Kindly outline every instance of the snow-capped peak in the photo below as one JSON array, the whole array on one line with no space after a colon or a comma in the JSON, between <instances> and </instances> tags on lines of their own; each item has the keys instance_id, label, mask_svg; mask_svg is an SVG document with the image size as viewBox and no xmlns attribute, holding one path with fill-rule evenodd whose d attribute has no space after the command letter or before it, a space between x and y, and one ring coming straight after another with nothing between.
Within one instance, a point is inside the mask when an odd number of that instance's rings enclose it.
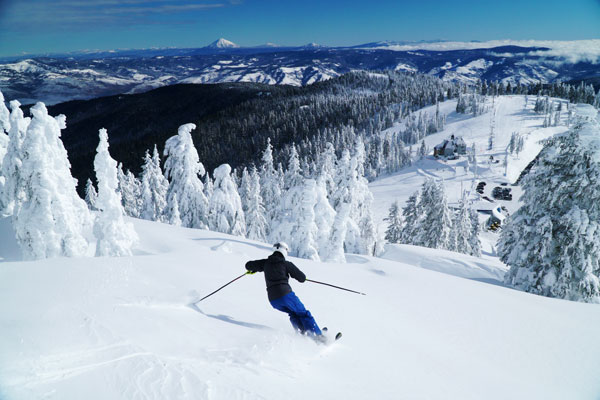
<instances>
[{"instance_id":1,"label":"snow-capped peak","mask_svg":"<svg viewBox=\"0 0 600 400\"><path fill-rule=\"evenodd\" d=\"M322 48L326 47L326 46L313 42L312 42L302 46L305 48Z\"/></svg>"},{"instance_id":2,"label":"snow-capped peak","mask_svg":"<svg viewBox=\"0 0 600 400\"><path fill-rule=\"evenodd\" d=\"M230 41L223 38L220 38L209 45L206 47L211 48L216 48L220 49L231 48L239 48L240 46Z\"/></svg>"}]
</instances>

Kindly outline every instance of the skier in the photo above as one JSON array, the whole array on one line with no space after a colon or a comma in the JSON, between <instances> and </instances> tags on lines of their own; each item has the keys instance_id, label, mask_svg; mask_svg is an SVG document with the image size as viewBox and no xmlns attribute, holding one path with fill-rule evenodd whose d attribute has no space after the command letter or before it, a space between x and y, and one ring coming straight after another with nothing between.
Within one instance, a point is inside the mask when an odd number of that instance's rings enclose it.
<instances>
[{"instance_id":1,"label":"skier","mask_svg":"<svg viewBox=\"0 0 600 400\"><path fill-rule=\"evenodd\" d=\"M306 275L291 262L284 260L289 250L288 245L283 242L279 242L273 245L274 252L266 259L254 260L246 263L245 268L252 274L258 272L264 272L269 301L273 308L288 314L293 327L300 333L305 334L312 335L316 340L325 342L325 338L311 314L305 307L292 290L288 282L290 276L302 283L306 280Z\"/></svg>"}]
</instances>

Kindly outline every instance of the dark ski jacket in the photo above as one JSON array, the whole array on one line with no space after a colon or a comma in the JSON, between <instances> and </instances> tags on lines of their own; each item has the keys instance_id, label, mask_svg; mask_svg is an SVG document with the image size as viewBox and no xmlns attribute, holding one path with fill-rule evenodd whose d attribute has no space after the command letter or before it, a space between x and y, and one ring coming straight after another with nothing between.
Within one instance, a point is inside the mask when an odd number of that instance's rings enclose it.
<instances>
[{"instance_id":1,"label":"dark ski jacket","mask_svg":"<svg viewBox=\"0 0 600 400\"><path fill-rule=\"evenodd\" d=\"M245 266L248 271L255 272L264 272L269 302L292 292L292 290L288 282L290 276L302 283L306 280L306 275L291 262L285 260L284 256L280 252L276 251L266 259L255 260L247 262Z\"/></svg>"}]
</instances>

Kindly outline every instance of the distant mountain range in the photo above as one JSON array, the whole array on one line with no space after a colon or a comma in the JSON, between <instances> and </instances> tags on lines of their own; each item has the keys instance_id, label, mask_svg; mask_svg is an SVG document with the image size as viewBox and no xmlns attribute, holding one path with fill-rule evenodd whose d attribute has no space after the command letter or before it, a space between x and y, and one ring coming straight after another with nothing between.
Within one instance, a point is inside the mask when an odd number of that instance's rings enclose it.
<instances>
[{"instance_id":1,"label":"distant mountain range","mask_svg":"<svg viewBox=\"0 0 600 400\"><path fill-rule=\"evenodd\" d=\"M51 104L76 99L86 99L124 93L137 93L177 83L251 82L300 86L329 79L353 70L396 70L434 75L446 80L471 84L480 79L524 84L587 80L597 83L600 76L600 40L588 40L568 42L550 41L430 42L376 42L350 47L327 47L312 43L305 46L279 46L271 43L255 47L241 47L230 41L222 38L205 47L186 49L173 48L72 53L0 61L0 88L7 99L17 99L26 104L39 100Z\"/></svg>"}]
</instances>

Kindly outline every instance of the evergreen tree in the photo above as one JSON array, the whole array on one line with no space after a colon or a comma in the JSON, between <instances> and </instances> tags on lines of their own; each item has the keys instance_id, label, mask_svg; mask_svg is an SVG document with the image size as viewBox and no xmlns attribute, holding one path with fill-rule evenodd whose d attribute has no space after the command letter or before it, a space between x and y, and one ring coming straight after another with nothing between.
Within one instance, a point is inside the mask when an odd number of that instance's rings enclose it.
<instances>
[{"instance_id":1,"label":"evergreen tree","mask_svg":"<svg viewBox=\"0 0 600 400\"><path fill-rule=\"evenodd\" d=\"M432 248L437 248L450 250L454 250L455 246L452 242L452 219L450 211L448 207L447 200L442 182L435 182L432 178L427 178L422 187L419 205L419 212L420 216L412 244Z\"/></svg>"},{"instance_id":2,"label":"evergreen tree","mask_svg":"<svg viewBox=\"0 0 600 400\"><path fill-rule=\"evenodd\" d=\"M244 237L246 232L246 224L241 202L235 183L231 176L231 167L227 164L223 164L215 169L213 174L215 178L213 194L210 199L208 213L208 226L210 230L226 233L238 236Z\"/></svg>"},{"instance_id":3,"label":"evergreen tree","mask_svg":"<svg viewBox=\"0 0 600 400\"><path fill-rule=\"evenodd\" d=\"M95 211L97 210L96 204L97 198L97 192L90 178L86 181L85 197L86 205L87 203L89 209Z\"/></svg>"},{"instance_id":4,"label":"evergreen tree","mask_svg":"<svg viewBox=\"0 0 600 400\"><path fill-rule=\"evenodd\" d=\"M460 199L458 209L454 216L453 227L452 231L453 233L455 245L455 251L465 254L474 255L474 252L471 246L472 233L473 229L471 213L471 208L468 203L464 192L463 195Z\"/></svg>"},{"instance_id":5,"label":"evergreen tree","mask_svg":"<svg viewBox=\"0 0 600 400\"><path fill-rule=\"evenodd\" d=\"M126 174L123 171L123 167L122 163L118 163L117 171L118 183L118 187L117 191L121 194L121 199L126 215L136 218L140 217L141 201L142 200L141 193L141 184L129 169Z\"/></svg>"},{"instance_id":6,"label":"evergreen tree","mask_svg":"<svg viewBox=\"0 0 600 400\"><path fill-rule=\"evenodd\" d=\"M239 187L239 193L242 204L242 209L247 216L248 206L251 200L251 187L252 183L250 174L245 166L242 173L241 181Z\"/></svg>"},{"instance_id":7,"label":"evergreen tree","mask_svg":"<svg viewBox=\"0 0 600 400\"><path fill-rule=\"evenodd\" d=\"M270 234L271 228L281 196L282 186L280 180L280 175L274 167L273 155L272 150L272 146L269 138L267 141L267 146L262 156L262 163L260 169L260 179L261 195L263 199L265 207L265 215L267 223L267 235Z\"/></svg>"},{"instance_id":8,"label":"evergreen tree","mask_svg":"<svg viewBox=\"0 0 600 400\"><path fill-rule=\"evenodd\" d=\"M23 176L21 167L23 158L22 149L22 145L31 119L24 116L18 101L14 100L10 102L11 112L9 119L10 125L8 146L2 164L2 175L5 179L3 190L0 193L0 208L5 214L12 215L15 208L20 207L20 204L26 200L26 195L24 191Z\"/></svg>"},{"instance_id":9,"label":"evergreen tree","mask_svg":"<svg viewBox=\"0 0 600 400\"><path fill-rule=\"evenodd\" d=\"M0 92L0 135L3 131L7 133L9 132L11 127L10 120L10 114L8 108L6 107L4 97L1 91Z\"/></svg>"},{"instance_id":10,"label":"evergreen tree","mask_svg":"<svg viewBox=\"0 0 600 400\"><path fill-rule=\"evenodd\" d=\"M317 228L317 238L316 238L319 254L322 258L326 256L330 248L329 241L336 214L327 197L327 188L325 174L321 174L317 180L315 188L316 192L316 203L314 207L315 221Z\"/></svg>"},{"instance_id":11,"label":"evergreen tree","mask_svg":"<svg viewBox=\"0 0 600 400\"><path fill-rule=\"evenodd\" d=\"M481 255L481 242L479 236L480 232L480 228L479 219L477 211L470 207L471 232L469 239L469 244L471 248L471 255L478 257L482 256Z\"/></svg>"},{"instance_id":12,"label":"evergreen tree","mask_svg":"<svg viewBox=\"0 0 600 400\"><path fill-rule=\"evenodd\" d=\"M10 122L10 114L8 109L5 104L3 95L0 90L0 171L1 173L1 168L4 157L7 151L9 139L8 133L9 133L11 125ZM1 185L0 188L1 191Z\"/></svg>"},{"instance_id":13,"label":"evergreen tree","mask_svg":"<svg viewBox=\"0 0 600 400\"><path fill-rule=\"evenodd\" d=\"M343 200L342 200L338 206L337 212L331 230L331 234L328 242L327 249L324 256L324 260L329 262L346 263L344 242L347 235L347 226L349 219L350 209L350 205Z\"/></svg>"},{"instance_id":14,"label":"evergreen tree","mask_svg":"<svg viewBox=\"0 0 600 400\"><path fill-rule=\"evenodd\" d=\"M509 217L500 237L499 252L502 261L511 267L505 278L506 283L522 290L541 295L581 301L600 302L600 193L596 184L600 178L600 165L598 161L600 152L600 125L596 119L596 112L589 106L580 106L577 121L567 134L556 136L546 141L535 166L523 180L524 193L522 197L523 205Z\"/></svg>"},{"instance_id":15,"label":"evergreen tree","mask_svg":"<svg viewBox=\"0 0 600 400\"><path fill-rule=\"evenodd\" d=\"M495 142L495 131L494 133L495 127L495 109L493 113L492 112L492 117L490 121L490 130L488 140L488 150L492 150Z\"/></svg>"},{"instance_id":16,"label":"evergreen tree","mask_svg":"<svg viewBox=\"0 0 600 400\"><path fill-rule=\"evenodd\" d=\"M20 151L21 158L19 168L19 192L23 193L23 201L17 203L13 213L13 225L17 240L26 259L36 259L61 256L73 257L86 255L88 243L84 236L91 223L91 217L84 201L76 193L76 181L71 175L67 153L60 138L62 129L66 127L64 116L55 118L50 117L44 103L38 103L30 109L33 117L23 138ZM21 121L14 121L17 131Z\"/></svg>"},{"instance_id":17,"label":"evergreen tree","mask_svg":"<svg viewBox=\"0 0 600 400\"><path fill-rule=\"evenodd\" d=\"M302 201L302 194L304 187L304 179L301 174L298 156L294 146L292 146L289 157L287 170L284 175L283 180L284 181L282 194L277 207L274 211L274 216L271 222L270 233L270 242L283 241L291 245L296 242L292 231L296 223L296 219L301 211Z\"/></svg>"},{"instance_id":18,"label":"evergreen tree","mask_svg":"<svg viewBox=\"0 0 600 400\"><path fill-rule=\"evenodd\" d=\"M512 132L508 147L508 152L509 150L510 154L513 154L516 149L517 144L518 136L517 132Z\"/></svg>"},{"instance_id":19,"label":"evergreen tree","mask_svg":"<svg viewBox=\"0 0 600 400\"><path fill-rule=\"evenodd\" d=\"M350 162L350 178L354 181L350 184L354 190L350 216L358 228L358 235L360 239L358 246L355 246L355 252L361 254L375 255L375 244L377 237L373 220L372 209L373 196L368 186L368 182L364 176L365 151L362 139L358 136L355 146L355 153ZM355 241L357 237L353 237L350 241Z\"/></svg>"},{"instance_id":20,"label":"evergreen tree","mask_svg":"<svg viewBox=\"0 0 600 400\"><path fill-rule=\"evenodd\" d=\"M208 201L203 191L204 185L200 179L205 173L204 167L199 160L197 151L193 144L191 132L195 128L195 124L186 124L179 127L178 134L168 139L165 144L164 154L167 158L165 162L165 175L170 181L167 197L170 211L174 209L173 199L175 194L178 202L178 209L181 216L182 226L186 227L203 229L207 227L207 215Z\"/></svg>"},{"instance_id":21,"label":"evergreen tree","mask_svg":"<svg viewBox=\"0 0 600 400\"><path fill-rule=\"evenodd\" d=\"M141 186L141 198L142 202L141 207L140 217L147 220L156 221L167 222L168 220L165 214L165 210L167 205L166 198L169 184L162 172L160 165L160 160L156 145L151 158L147 150L144 159L144 163L142 167Z\"/></svg>"},{"instance_id":22,"label":"evergreen tree","mask_svg":"<svg viewBox=\"0 0 600 400\"><path fill-rule=\"evenodd\" d=\"M246 212L247 236L249 239L266 242L267 234L267 222L265 216L265 210L261 194L260 179L259 174L256 168L253 168L249 176L249 185L246 203Z\"/></svg>"},{"instance_id":23,"label":"evergreen tree","mask_svg":"<svg viewBox=\"0 0 600 400\"><path fill-rule=\"evenodd\" d=\"M318 230L315 220L315 214L314 210L317 203L316 182L312 179L306 179L301 189L300 201L296 204L296 208L293 211L294 219L294 223L291 229L291 245L294 253L301 258L316 260L320 260L317 248L318 246L317 242Z\"/></svg>"},{"instance_id":24,"label":"evergreen tree","mask_svg":"<svg viewBox=\"0 0 600 400\"><path fill-rule=\"evenodd\" d=\"M327 142L323 151L320 156L319 163L317 170L318 170L326 186L327 194L328 198L332 195L335 190L335 164L337 160L335 149L332 143Z\"/></svg>"},{"instance_id":25,"label":"evergreen tree","mask_svg":"<svg viewBox=\"0 0 600 400\"><path fill-rule=\"evenodd\" d=\"M212 195L214 191L214 182L210 175L208 171L206 171L204 183L204 193L206 198L209 199L213 196Z\"/></svg>"},{"instance_id":26,"label":"evergreen tree","mask_svg":"<svg viewBox=\"0 0 600 400\"><path fill-rule=\"evenodd\" d=\"M385 239L390 243L400 243L401 234L402 230L402 223L399 206L396 200L390 207L388 216L383 220L388 222L388 227L385 233Z\"/></svg>"},{"instance_id":27,"label":"evergreen tree","mask_svg":"<svg viewBox=\"0 0 600 400\"><path fill-rule=\"evenodd\" d=\"M416 231L421 218L420 211L420 191L415 191L408 199L405 206L402 211L402 215L404 222L404 224L401 230L400 235L399 243L412 244L415 239L417 231Z\"/></svg>"},{"instance_id":28,"label":"evergreen tree","mask_svg":"<svg viewBox=\"0 0 600 400\"><path fill-rule=\"evenodd\" d=\"M291 145L289 158L288 167L284 175L284 181L283 190L286 191L292 188L297 187L303 184L303 180L302 171L300 166L300 162L298 153L294 144Z\"/></svg>"},{"instance_id":29,"label":"evergreen tree","mask_svg":"<svg viewBox=\"0 0 600 400\"><path fill-rule=\"evenodd\" d=\"M177 226L181 226L182 224L181 218L180 216L178 202L176 193L174 193L172 199L172 203L167 203L167 207L166 211L165 216L169 218L167 222L172 225Z\"/></svg>"},{"instance_id":30,"label":"evergreen tree","mask_svg":"<svg viewBox=\"0 0 600 400\"><path fill-rule=\"evenodd\" d=\"M422 159L427 155L427 148L425 144L424 139L421 143L421 145L419 148L418 152L418 156L421 160Z\"/></svg>"},{"instance_id":31,"label":"evergreen tree","mask_svg":"<svg viewBox=\"0 0 600 400\"><path fill-rule=\"evenodd\" d=\"M98 195L96 204L99 212L94 225L94 234L97 240L96 251L96 256L132 256L132 247L139 240L132 224L124 221L125 211L121 202L121 196L118 192L117 162L111 157L108 150L109 146L107 133L106 129L100 129L99 134L100 139L94 163L98 185Z\"/></svg>"}]
</instances>

